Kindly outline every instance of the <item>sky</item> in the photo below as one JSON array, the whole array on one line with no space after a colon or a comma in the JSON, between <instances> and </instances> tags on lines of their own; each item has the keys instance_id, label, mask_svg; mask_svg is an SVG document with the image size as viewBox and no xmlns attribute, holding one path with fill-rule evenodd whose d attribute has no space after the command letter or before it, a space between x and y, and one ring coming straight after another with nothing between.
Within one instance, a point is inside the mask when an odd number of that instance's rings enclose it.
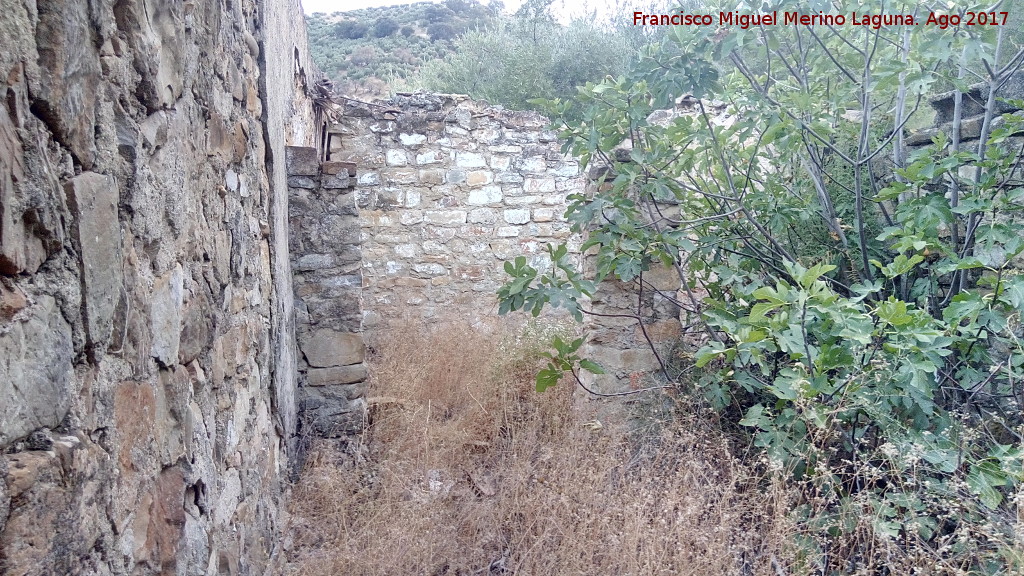
<instances>
[{"instance_id":1,"label":"sky","mask_svg":"<svg viewBox=\"0 0 1024 576\"><path fill-rule=\"evenodd\" d=\"M383 6L405 4L411 3L419 0L301 0L303 5L304 10L307 14L311 14L315 12L323 12L330 13L338 11L346 11L378 6ZM523 0L507 0L504 2L507 9L516 10Z\"/></svg>"}]
</instances>

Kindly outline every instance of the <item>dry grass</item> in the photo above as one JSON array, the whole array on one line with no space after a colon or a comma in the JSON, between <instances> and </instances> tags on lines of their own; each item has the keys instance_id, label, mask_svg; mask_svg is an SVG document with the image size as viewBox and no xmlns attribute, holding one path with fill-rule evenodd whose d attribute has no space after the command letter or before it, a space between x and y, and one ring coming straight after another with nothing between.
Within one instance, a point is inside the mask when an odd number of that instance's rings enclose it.
<instances>
[{"instance_id":1,"label":"dry grass","mask_svg":"<svg viewBox=\"0 0 1024 576\"><path fill-rule=\"evenodd\" d=\"M341 458L324 445L312 454L292 498L292 573L306 575L507 574L530 575L778 575L774 559L784 559L787 527L785 490L770 489L732 454L723 438L696 423L650 427L643 433L624 434L592 425L586 409L572 408L572 391L567 384L540 395L531 388L538 360L530 338L512 338L462 326L445 326L432 329L401 327L379 341L373 361L371 395L396 400L376 409L363 442L363 458Z\"/></svg>"}]
</instances>

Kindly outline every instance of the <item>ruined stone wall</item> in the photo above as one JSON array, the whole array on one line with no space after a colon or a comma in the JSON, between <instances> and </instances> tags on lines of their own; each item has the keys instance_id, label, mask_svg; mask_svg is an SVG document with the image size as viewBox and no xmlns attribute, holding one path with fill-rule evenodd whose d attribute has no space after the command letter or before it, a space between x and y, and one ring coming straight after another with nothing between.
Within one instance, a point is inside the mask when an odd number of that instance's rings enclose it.
<instances>
[{"instance_id":1,"label":"ruined stone wall","mask_svg":"<svg viewBox=\"0 0 1024 576\"><path fill-rule=\"evenodd\" d=\"M576 162L564 156L546 118L531 112L514 112L471 101L462 96L418 94L398 97L379 106L349 105L332 141L331 160L353 161L357 166L356 196L362 228L364 328L371 329L382 319L404 317L433 320L458 317L476 319L497 314L496 289L504 282L503 261L524 254L537 266L546 263L545 244L570 239L569 225L562 220L568 194L582 192L585 185Z\"/></svg>"},{"instance_id":2,"label":"ruined stone wall","mask_svg":"<svg viewBox=\"0 0 1024 576\"><path fill-rule=\"evenodd\" d=\"M313 144L312 112L302 93L310 75L298 0L179 2L156 0L0 0L0 217L0 574L274 574L283 474L294 423L295 357L291 321L291 281L287 253L287 189L283 167L284 144Z\"/></svg>"},{"instance_id":3,"label":"ruined stone wall","mask_svg":"<svg viewBox=\"0 0 1024 576\"><path fill-rule=\"evenodd\" d=\"M310 147L288 147L287 152L290 221L290 245L296 312L295 330L299 348L298 360L299 378L298 388L299 432L302 437L336 437L361 431L365 420L367 371L361 325L362 256L359 241L360 227L353 189L356 173L355 164L343 162L320 162L317 149Z\"/></svg>"}]
</instances>

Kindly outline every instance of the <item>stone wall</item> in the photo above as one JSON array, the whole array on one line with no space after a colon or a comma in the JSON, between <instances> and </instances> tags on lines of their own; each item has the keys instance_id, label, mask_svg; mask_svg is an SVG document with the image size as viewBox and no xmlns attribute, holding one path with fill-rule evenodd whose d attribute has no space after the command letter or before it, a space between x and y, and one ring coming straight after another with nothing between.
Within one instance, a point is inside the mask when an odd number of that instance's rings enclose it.
<instances>
[{"instance_id":1,"label":"stone wall","mask_svg":"<svg viewBox=\"0 0 1024 576\"><path fill-rule=\"evenodd\" d=\"M600 375L583 372L580 377L591 390L606 394L623 392L653 385L650 376L661 378L659 358L654 353L660 354L663 361L669 360L671 345L682 337L681 312L675 302L685 302L686 296L681 289L681 282L676 269L658 265L642 275L638 281L627 283L611 279L602 282L586 308L603 316L585 316L585 342L582 352L585 357L596 360L606 371Z\"/></svg>"},{"instance_id":2,"label":"stone wall","mask_svg":"<svg viewBox=\"0 0 1024 576\"><path fill-rule=\"evenodd\" d=\"M332 140L331 160L353 161L358 167L355 192L362 225L364 327L371 330L380 320L406 316L416 319L467 318L476 319L497 313L496 289L504 282L503 261L525 254L536 266L546 262L545 244L570 239L569 225L562 220L568 194L582 192L585 185L576 162L562 154L554 133L548 130L548 120L533 112L515 112L470 101L465 96L416 94L398 97L380 105L348 105Z\"/></svg>"},{"instance_id":3,"label":"stone wall","mask_svg":"<svg viewBox=\"0 0 1024 576\"><path fill-rule=\"evenodd\" d=\"M287 240L287 189L283 164L285 143L311 145L315 129L304 83L316 74L309 67L298 0L171 2L154 0L0 0L0 78L4 88L0 109L0 573L9 574L275 574L282 479L294 426L295 362Z\"/></svg>"},{"instance_id":4,"label":"stone wall","mask_svg":"<svg viewBox=\"0 0 1024 576\"><path fill-rule=\"evenodd\" d=\"M361 326L362 255L359 244L360 230L353 189L356 173L356 165L345 162L320 162L318 151L311 147L289 147L287 151L290 219L290 245L296 306L296 332L299 348L299 379L298 398L300 435L331 437L358 432L365 422L366 404L365 398L367 373Z\"/></svg>"}]
</instances>

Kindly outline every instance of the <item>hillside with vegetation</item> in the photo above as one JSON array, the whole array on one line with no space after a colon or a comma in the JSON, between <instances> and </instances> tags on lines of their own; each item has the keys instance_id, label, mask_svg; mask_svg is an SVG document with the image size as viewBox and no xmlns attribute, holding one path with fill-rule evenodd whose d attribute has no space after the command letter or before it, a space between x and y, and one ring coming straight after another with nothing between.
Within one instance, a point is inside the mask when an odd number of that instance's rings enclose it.
<instances>
[{"instance_id":1,"label":"hillside with vegetation","mask_svg":"<svg viewBox=\"0 0 1024 576\"><path fill-rule=\"evenodd\" d=\"M316 13L307 17L310 46L314 60L329 78L335 81L341 91L351 95L386 95L390 89L406 88L422 65L432 60L445 58L453 52L455 39L468 32L486 26L501 12L502 4L496 3L486 6L475 0L447 0L443 3L422 2L333 13Z\"/></svg>"},{"instance_id":2,"label":"hillside with vegetation","mask_svg":"<svg viewBox=\"0 0 1024 576\"><path fill-rule=\"evenodd\" d=\"M474 0L448 0L438 4L425 2L309 16L307 21L313 58L343 94L359 97L385 97L395 92L423 89L436 92L465 93L476 99L516 109L539 109L538 99L572 98L581 85L624 74L642 51L663 35L664 30L632 26L622 14L632 14L633 4L623 3L618 9L599 14L595 10L568 20L556 12L554 0L528 0L514 13L505 12L501 1L484 5ZM655 1L638 8L648 12L663 12L669 9Z\"/></svg>"}]
</instances>

